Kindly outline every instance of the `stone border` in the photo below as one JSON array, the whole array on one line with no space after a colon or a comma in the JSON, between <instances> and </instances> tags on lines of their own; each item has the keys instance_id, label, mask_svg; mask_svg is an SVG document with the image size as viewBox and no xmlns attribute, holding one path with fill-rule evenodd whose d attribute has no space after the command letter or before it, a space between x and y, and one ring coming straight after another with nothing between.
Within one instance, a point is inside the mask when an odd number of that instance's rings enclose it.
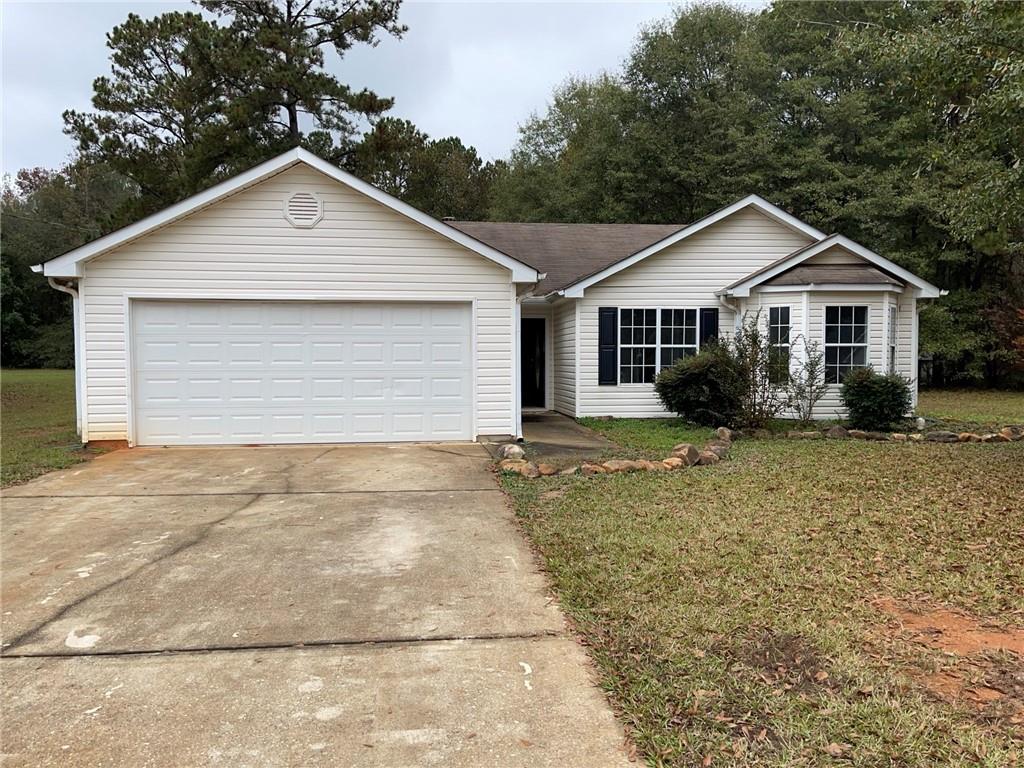
<instances>
[{"instance_id":1,"label":"stone border","mask_svg":"<svg viewBox=\"0 0 1024 768\"><path fill-rule=\"evenodd\" d=\"M716 431L717 437L699 449L691 443L680 443L674 447L670 456L660 461L613 459L602 462L586 462L561 470L547 462L536 463L528 461L521 446L514 444L508 444L499 449L498 471L517 474L530 479L538 477L609 474L638 471L670 471L696 466L709 466L727 459L735 433L727 428L721 427Z\"/></svg>"},{"instance_id":2,"label":"stone border","mask_svg":"<svg viewBox=\"0 0 1024 768\"><path fill-rule=\"evenodd\" d=\"M716 429L716 437L700 449L688 442L675 445L670 456L660 461L615 459L599 462L587 461L561 470L549 463L529 461L522 447L514 443L502 445L497 454L499 470L532 479L540 477L609 474L637 471L670 471L696 466L708 466L727 459L733 440L740 438L743 434L725 427ZM791 430L783 434L760 430L752 432L749 436L764 439L770 438L793 439L855 439L898 442L967 443L1004 443L1024 440L1024 426L1013 425L1004 427L995 433L980 434L965 432L934 431L925 433L891 433L849 429L836 425L823 430L805 431Z\"/></svg>"}]
</instances>

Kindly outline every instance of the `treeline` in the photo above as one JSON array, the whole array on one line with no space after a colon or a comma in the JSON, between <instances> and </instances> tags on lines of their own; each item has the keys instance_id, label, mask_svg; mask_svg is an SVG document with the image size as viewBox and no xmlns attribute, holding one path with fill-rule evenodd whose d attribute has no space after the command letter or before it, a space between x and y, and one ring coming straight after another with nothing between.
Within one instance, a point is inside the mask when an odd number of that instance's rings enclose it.
<instances>
[{"instance_id":1,"label":"treeline","mask_svg":"<svg viewBox=\"0 0 1024 768\"><path fill-rule=\"evenodd\" d=\"M2 303L0 307L0 358L6 367L70 367L74 361L68 297L51 289L28 268L180 200L299 144L433 215L485 219L495 168L455 137L433 140L407 121L385 116L393 100L343 83L324 68L325 54L343 55L355 45L374 45L382 35L402 36L398 0L293 3L282 0L202 0L204 13L171 12L147 20L133 14L107 35L112 72L95 80L91 112L64 112L65 133L76 143L75 159L60 170L24 169L4 184L2 199Z\"/></svg>"},{"instance_id":2,"label":"treeline","mask_svg":"<svg viewBox=\"0 0 1024 768\"><path fill-rule=\"evenodd\" d=\"M75 162L58 172L22 171L3 197L3 358L5 366L71 363L66 301L26 268L147 213L157 210L294 145L302 145L432 215L494 220L685 223L755 191L825 231L841 231L951 291L922 312L921 347L945 382L1000 385L1020 383L1024 352L1024 5L1014 3L777 2L762 12L715 4L682 8L664 22L643 30L622 69L592 79L570 80L556 91L547 110L525 121L510 159L487 164L457 138L431 139L407 121L385 116L392 100L345 85L324 69L324 55L403 33L397 1L293 4L277 0L203 0L205 13L168 13L148 21L132 16L108 36L112 73L95 81L92 113L65 112L66 131L79 148Z\"/></svg>"},{"instance_id":3,"label":"treeline","mask_svg":"<svg viewBox=\"0 0 1024 768\"><path fill-rule=\"evenodd\" d=\"M689 222L754 191L827 232L841 232L951 291L949 296L922 310L921 351L934 359L936 377L946 382L1003 385L1021 381L1024 341L1024 3L777 2L761 13L719 4L687 7L643 32L620 72L563 84L548 108L525 123L506 174L493 191L491 214L497 218L528 221Z\"/></svg>"}]
</instances>

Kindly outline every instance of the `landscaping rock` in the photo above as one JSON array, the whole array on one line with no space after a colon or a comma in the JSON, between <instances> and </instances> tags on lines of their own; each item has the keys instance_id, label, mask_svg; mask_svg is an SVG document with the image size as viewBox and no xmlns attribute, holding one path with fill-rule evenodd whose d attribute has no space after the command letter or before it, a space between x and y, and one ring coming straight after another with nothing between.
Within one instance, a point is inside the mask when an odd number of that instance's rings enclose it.
<instances>
[{"instance_id":1,"label":"landscaping rock","mask_svg":"<svg viewBox=\"0 0 1024 768\"><path fill-rule=\"evenodd\" d=\"M913 442L921 442L923 439L923 435L920 433L912 433L908 435L909 440Z\"/></svg>"},{"instance_id":2,"label":"landscaping rock","mask_svg":"<svg viewBox=\"0 0 1024 768\"><path fill-rule=\"evenodd\" d=\"M803 437L803 433L797 430L791 430L786 432L786 437L793 439L800 439Z\"/></svg>"},{"instance_id":3,"label":"landscaping rock","mask_svg":"<svg viewBox=\"0 0 1024 768\"><path fill-rule=\"evenodd\" d=\"M866 439L868 434L868 433L862 430L854 429L850 429L847 433L849 437L857 439Z\"/></svg>"},{"instance_id":4,"label":"landscaping rock","mask_svg":"<svg viewBox=\"0 0 1024 768\"><path fill-rule=\"evenodd\" d=\"M1010 442L1010 439L1001 434L995 433L988 433L981 436L981 441L985 443L1006 442Z\"/></svg>"},{"instance_id":5,"label":"landscaping rock","mask_svg":"<svg viewBox=\"0 0 1024 768\"><path fill-rule=\"evenodd\" d=\"M902 433L892 433L890 436L890 440L898 442L906 442L908 438L906 434Z\"/></svg>"},{"instance_id":6,"label":"landscaping rock","mask_svg":"<svg viewBox=\"0 0 1024 768\"><path fill-rule=\"evenodd\" d=\"M525 459L525 452L522 447L514 443L510 443L501 446L498 451L498 457L502 459Z\"/></svg>"},{"instance_id":7,"label":"landscaping rock","mask_svg":"<svg viewBox=\"0 0 1024 768\"><path fill-rule=\"evenodd\" d=\"M585 476L589 476L607 473L607 470L601 464L585 463L581 467L581 473Z\"/></svg>"},{"instance_id":8,"label":"landscaping rock","mask_svg":"<svg viewBox=\"0 0 1024 768\"><path fill-rule=\"evenodd\" d=\"M637 461L615 459L603 462L602 466L610 473L634 471L641 468Z\"/></svg>"},{"instance_id":9,"label":"landscaping rock","mask_svg":"<svg viewBox=\"0 0 1024 768\"><path fill-rule=\"evenodd\" d=\"M834 425L825 432L826 437L834 439L841 439L850 437L847 429L838 425Z\"/></svg>"},{"instance_id":10,"label":"landscaping rock","mask_svg":"<svg viewBox=\"0 0 1024 768\"><path fill-rule=\"evenodd\" d=\"M683 443L675 446L672 451L672 456L680 459L688 466L692 466L697 463L699 456L699 450L691 444L687 443Z\"/></svg>"},{"instance_id":11,"label":"landscaping rock","mask_svg":"<svg viewBox=\"0 0 1024 768\"><path fill-rule=\"evenodd\" d=\"M715 454L720 458L726 458L728 454L730 446L729 444L721 441L711 441L705 446L704 451L709 451Z\"/></svg>"},{"instance_id":12,"label":"landscaping rock","mask_svg":"<svg viewBox=\"0 0 1024 768\"><path fill-rule=\"evenodd\" d=\"M735 438L735 434L732 430L724 426L717 428L716 433L718 439L729 442L733 441Z\"/></svg>"},{"instance_id":13,"label":"landscaping rock","mask_svg":"<svg viewBox=\"0 0 1024 768\"><path fill-rule=\"evenodd\" d=\"M639 460L636 463L639 469L646 471L664 471L667 469L663 463L659 461Z\"/></svg>"},{"instance_id":14,"label":"landscaping rock","mask_svg":"<svg viewBox=\"0 0 1024 768\"><path fill-rule=\"evenodd\" d=\"M958 435L959 442L981 442L981 436L974 433L963 432Z\"/></svg>"},{"instance_id":15,"label":"landscaping rock","mask_svg":"<svg viewBox=\"0 0 1024 768\"><path fill-rule=\"evenodd\" d=\"M541 476L549 477L558 474L558 468L548 463L541 463L536 466Z\"/></svg>"},{"instance_id":16,"label":"landscaping rock","mask_svg":"<svg viewBox=\"0 0 1024 768\"><path fill-rule=\"evenodd\" d=\"M754 439L763 440L772 438L772 434L769 430L761 428L762 429L757 429L752 432L751 435Z\"/></svg>"},{"instance_id":17,"label":"landscaping rock","mask_svg":"<svg viewBox=\"0 0 1024 768\"><path fill-rule=\"evenodd\" d=\"M874 431L870 431L865 434L865 439L871 440L882 441L887 441L890 437L888 433Z\"/></svg>"},{"instance_id":18,"label":"landscaping rock","mask_svg":"<svg viewBox=\"0 0 1024 768\"><path fill-rule=\"evenodd\" d=\"M807 431L799 433L803 439L819 439L823 437L822 433L817 431Z\"/></svg>"},{"instance_id":19,"label":"landscaping rock","mask_svg":"<svg viewBox=\"0 0 1024 768\"><path fill-rule=\"evenodd\" d=\"M926 420L922 417L916 417L916 427L919 432L924 430L926 426Z\"/></svg>"},{"instance_id":20,"label":"landscaping rock","mask_svg":"<svg viewBox=\"0 0 1024 768\"><path fill-rule=\"evenodd\" d=\"M580 472L580 466L572 466L562 470L557 474L560 476L573 476Z\"/></svg>"},{"instance_id":21,"label":"landscaping rock","mask_svg":"<svg viewBox=\"0 0 1024 768\"><path fill-rule=\"evenodd\" d=\"M957 433L946 431L933 431L925 434L924 439L929 442L950 443L958 442L959 438Z\"/></svg>"},{"instance_id":22,"label":"landscaping rock","mask_svg":"<svg viewBox=\"0 0 1024 768\"><path fill-rule=\"evenodd\" d=\"M1011 441L1018 441L1024 439L1024 427L1010 426L1006 426L999 430L999 434L1007 438Z\"/></svg>"},{"instance_id":23,"label":"landscaping rock","mask_svg":"<svg viewBox=\"0 0 1024 768\"><path fill-rule=\"evenodd\" d=\"M674 456L663 459L662 463L666 468L670 470L688 466L681 458Z\"/></svg>"},{"instance_id":24,"label":"landscaping rock","mask_svg":"<svg viewBox=\"0 0 1024 768\"><path fill-rule=\"evenodd\" d=\"M499 469L506 471L516 472L527 463L524 459L505 459L500 461L498 465Z\"/></svg>"},{"instance_id":25,"label":"landscaping rock","mask_svg":"<svg viewBox=\"0 0 1024 768\"><path fill-rule=\"evenodd\" d=\"M706 450L700 452L699 455L698 464L703 466L716 464L722 460L716 453Z\"/></svg>"}]
</instances>

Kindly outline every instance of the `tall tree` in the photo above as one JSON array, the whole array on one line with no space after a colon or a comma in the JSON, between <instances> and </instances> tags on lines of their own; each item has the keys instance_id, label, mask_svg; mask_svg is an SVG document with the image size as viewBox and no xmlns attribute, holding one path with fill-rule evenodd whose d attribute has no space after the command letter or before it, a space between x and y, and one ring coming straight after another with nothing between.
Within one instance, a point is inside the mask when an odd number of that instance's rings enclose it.
<instances>
[{"instance_id":1,"label":"tall tree","mask_svg":"<svg viewBox=\"0 0 1024 768\"><path fill-rule=\"evenodd\" d=\"M71 110L64 112L65 128L87 160L108 166L131 179L141 192L135 215L173 203L239 168L265 139L264 117L239 103L245 93L231 87L227 64L235 61L236 45L231 36L198 14L173 12L146 21L134 14L107 35L107 44L111 51L112 74L94 80L93 112L82 113Z\"/></svg>"},{"instance_id":2,"label":"tall tree","mask_svg":"<svg viewBox=\"0 0 1024 768\"><path fill-rule=\"evenodd\" d=\"M491 186L497 172L493 164L484 164L473 147L466 147L456 136L433 140L408 121L395 118L384 118L365 134L353 152L348 165L353 172L383 190L436 217L450 216L461 219L480 219L486 216Z\"/></svg>"},{"instance_id":3,"label":"tall tree","mask_svg":"<svg viewBox=\"0 0 1024 768\"><path fill-rule=\"evenodd\" d=\"M289 144L297 147L303 140L301 116L307 115L316 130L338 135L344 146L355 136L360 119L377 117L392 107L393 99L381 97L366 88L357 91L324 70L325 50L332 49L340 58L356 44L377 45L381 33L401 37L407 28L398 22L400 0L350 0L340 3L330 0L200 0L200 5L230 23L229 29L241 52L238 62L236 85L248 91L256 108L276 110L281 117L274 117L286 131Z\"/></svg>"}]
</instances>

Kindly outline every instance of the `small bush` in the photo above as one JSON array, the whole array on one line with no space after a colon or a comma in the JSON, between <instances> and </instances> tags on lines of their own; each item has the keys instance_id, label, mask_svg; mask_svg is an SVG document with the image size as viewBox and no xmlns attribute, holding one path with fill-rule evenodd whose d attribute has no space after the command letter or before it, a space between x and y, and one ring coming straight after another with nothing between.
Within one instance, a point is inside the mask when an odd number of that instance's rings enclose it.
<instances>
[{"instance_id":1,"label":"small bush","mask_svg":"<svg viewBox=\"0 0 1024 768\"><path fill-rule=\"evenodd\" d=\"M841 390L841 398L848 412L848 418L853 427L868 430L886 430L906 416L910 410L912 401L909 381L895 374L882 375L869 368L854 369L844 378Z\"/></svg>"},{"instance_id":2,"label":"small bush","mask_svg":"<svg viewBox=\"0 0 1024 768\"><path fill-rule=\"evenodd\" d=\"M745 382L742 368L730 351L723 346L715 344L703 348L695 355L682 358L659 374L655 382L655 391L667 409L694 423L711 426L727 425L734 426L741 412Z\"/></svg>"}]
</instances>

